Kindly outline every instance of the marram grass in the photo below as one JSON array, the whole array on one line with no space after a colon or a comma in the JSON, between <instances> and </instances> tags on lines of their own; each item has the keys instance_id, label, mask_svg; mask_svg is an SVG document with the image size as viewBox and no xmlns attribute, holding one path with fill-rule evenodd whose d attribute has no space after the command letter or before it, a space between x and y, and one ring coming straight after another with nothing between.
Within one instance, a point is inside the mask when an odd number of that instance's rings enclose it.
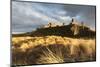
<instances>
[{"instance_id":1,"label":"marram grass","mask_svg":"<svg viewBox=\"0 0 100 67\"><path fill-rule=\"evenodd\" d=\"M44 64L59 63L66 63L64 62L68 63L73 62L88 61L95 61L96 59L95 53L96 55L95 46L95 39L82 39L72 38L57 36L46 36L44 37L13 37L12 40L12 60L13 64L19 65L40 64Z\"/></svg>"}]
</instances>

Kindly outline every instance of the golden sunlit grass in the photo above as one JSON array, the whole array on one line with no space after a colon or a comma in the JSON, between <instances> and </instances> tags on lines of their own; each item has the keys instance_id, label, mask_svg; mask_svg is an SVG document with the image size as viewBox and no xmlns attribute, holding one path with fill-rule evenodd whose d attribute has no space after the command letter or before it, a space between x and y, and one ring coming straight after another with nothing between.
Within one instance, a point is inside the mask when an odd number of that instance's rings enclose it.
<instances>
[{"instance_id":1,"label":"golden sunlit grass","mask_svg":"<svg viewBox=\"0 0 100 67\"><path fill-rule=\"evenodd\" d=\"M95 39L84 39L80 38L80 39L75 38L71 38L58 36L46 36L42 37L13 37L12 40L12 58L13 56L12 60L13 64L21 65L32 64L41 64L56 63L72 62L85 61L91 61L95 60Z\"/></svg>"}]
</instances>

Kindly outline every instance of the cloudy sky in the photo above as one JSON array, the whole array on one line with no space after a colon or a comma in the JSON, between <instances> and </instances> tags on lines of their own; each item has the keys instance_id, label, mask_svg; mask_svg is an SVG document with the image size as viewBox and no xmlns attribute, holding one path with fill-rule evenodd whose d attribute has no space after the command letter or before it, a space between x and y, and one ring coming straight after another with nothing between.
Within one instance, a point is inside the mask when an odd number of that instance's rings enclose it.
<instances>
[{"instance_id":1,"label":"cloudy sky","mask_svg":"<svg viewBox=\"0 0 100 67\"><path fill-rule=\"evenodd\" d=\"M12 33L16 33L29 32L36 29L36 28L46 24L48 24L48 22L53 22L57 24L60 24L64 22L65 24L69 24L71 20L72 16L73 17L79 21L77 22L79 22L83 21L85 24L89 26L93 29L95 29L95 7L93 6L88 6L72 5L57 4L43 3L28 2L12 1Z\"/></svg>"}]
</instances>

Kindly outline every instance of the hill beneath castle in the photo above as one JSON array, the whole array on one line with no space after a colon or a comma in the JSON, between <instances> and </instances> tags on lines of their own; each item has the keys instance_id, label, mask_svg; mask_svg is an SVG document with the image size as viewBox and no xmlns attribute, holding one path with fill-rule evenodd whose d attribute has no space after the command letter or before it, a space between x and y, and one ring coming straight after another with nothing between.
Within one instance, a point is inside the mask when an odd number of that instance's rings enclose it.
<instances>
[{"instance_id":1,"label":"hill beneath castle","mask_svg":"<svg viewBox=\"0 0 100 67\"><path fill-rule=\"evenodd\" d=\"M79 38L83 37L88 38L95 38L96 34L96 32L92 30L87 26L84 26L77 24L70 23L69 25L65 25L52 27L51 26L46 28L37 28L35 31L29 32L22 34L14 34L11 36L33 36L31 37L38 36L48 36L52 35L59 36L72 37Z\"/></svg>"}]
</instances>

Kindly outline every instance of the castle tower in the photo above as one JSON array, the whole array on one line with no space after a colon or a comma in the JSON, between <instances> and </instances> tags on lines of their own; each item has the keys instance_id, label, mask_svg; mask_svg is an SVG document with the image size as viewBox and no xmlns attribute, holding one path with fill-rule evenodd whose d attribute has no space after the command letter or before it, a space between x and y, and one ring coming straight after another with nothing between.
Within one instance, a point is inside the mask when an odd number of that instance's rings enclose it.
<instances>
[{"instance_id":1,"label":"castle tower","mask_svg":"<svg viewBox=\"0 0 100 67\"><path fill-rule=\"evenodd\" d=\"M84 23L85 22L81 22L82 29L84 29L84 25L85 27Z\"/></svg>"},{"instance_id":2,"label":"castle tower","mask_svg":"<svg viewBox=\"0 0 100 67\"><path fill-rule=\"evenodd\" d=\"M74 22L74 18L72 18L71 22Z\"/></svg>"},{"instance_id":3,"label":"castle tower","mask_svg":"<svg viewBox=\"0 0 100 67\"><path fill-rule=\"evenodd\" d=\"M78 21L76 19L72 18L70 25L79 25Z\"/></svg>"},{"instance_id":4,"label":"castle tower","mask_svg":"<svg viewBox=\"0 0 100 67\"><path fill-rule=\"evenodd\" d=\"M62 23L62 26L66 25L64 24L66 23Z\"/></svg>"},{"instance_id":5,"label":"castle tower","mask_svg":"<svg viewBox=\"0 0 100 67\"><path fill-rule=\"evenodd\" d=\"M52 23L50 21L48 24L49 27L52 27Z\"/></svg>"},{"instance_id":6,"label":"castle tower","mask_svg":"<svg viewBox=\"0 0 100 67\"><path fill-rule=\"evenodd\" d=\"M79 26L77 25L79 25L77 21L73 18L72 19L70 24L71 26L71 30L73 34L73 35L77 35L79 32Z\"/></svg>"}]
</instances>

